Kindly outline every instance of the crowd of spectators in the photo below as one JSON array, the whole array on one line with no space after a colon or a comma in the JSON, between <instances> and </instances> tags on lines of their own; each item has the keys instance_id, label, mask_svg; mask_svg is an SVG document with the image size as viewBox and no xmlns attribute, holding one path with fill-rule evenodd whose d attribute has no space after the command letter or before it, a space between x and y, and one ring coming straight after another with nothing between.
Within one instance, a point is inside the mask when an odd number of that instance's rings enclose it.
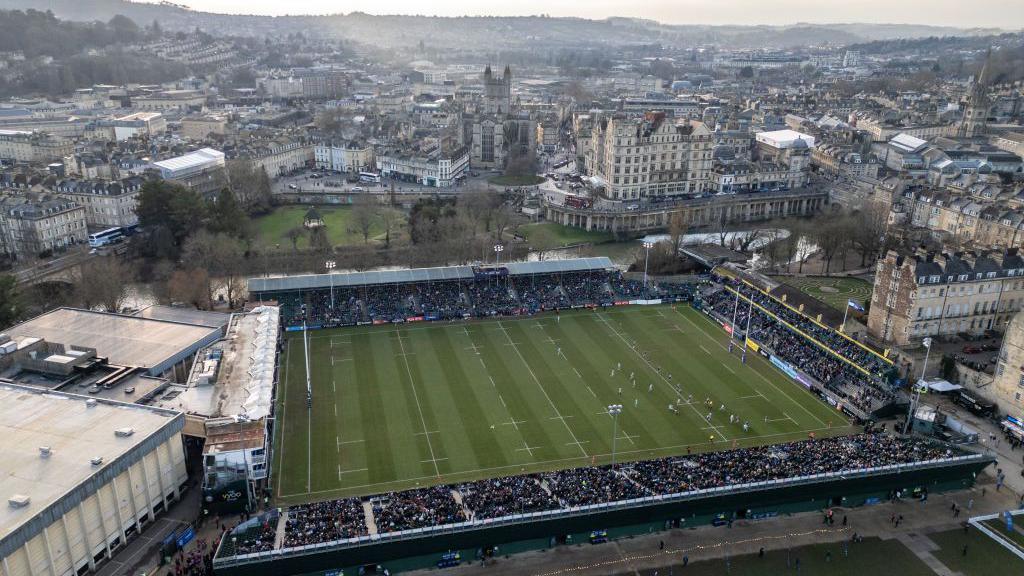
<instances>
[{"instance_id":1,"label":"crowd of spectators","mask_svg":"<svg viewBox=\"0 0 1024 576\"><path fill-rule=\"evenodd\" d=\"M173 576L213 576L213 556L214 550L205 539L199 539L195 544L192 550L186 553L180 553L175 557L173 567Z\"/></svg>"},{"instance_id":2,"label":"crowd of spectators","mask_svg":"<svg viewBox=\"0 0 1024 576\"><path fill-rule=\"evenodd\" d=\"M790 443L704 453L621 464L617 466L595 466L485 480L384 494L369 498L378 533L383 533L506 516L516 514L605 503L655 495L674 494L733 485L827 473L851 472L872 467L928 461L960 454L954 447L921 438L895 436L882 433L865 433L852 436L804 440ZM360 499L349 499L292 507L286 527L285 546L312 544L367 534Z\"/></svg>"},{"instance_id":3,"label":"crowd of spectators","mask_svg":"<svg viewBox=\"0 0 1024 576\"><path fill-rule=\"evenodd\" d=\"M511 515L556 509L560 506L555 499L541 484L542 478L538 475L524 475L491 479L458 485L456 489L462 496L464 505L471 512L471 519L493 518Z\"/></svg>"},{"instance_id":4,"label":"crowd of spectators","mask_svg":"<svg viewBox=\"0 0 1024 576\"><path fill-rule=\"evenodd\" d=\"M455 501L451 486L435 486L435 487L411 490L402 492L394 492L372 499L374 518L379 532L390 532L422 527L456 523L465 521L467 517L462 506Z\"/></svg>"},{"instance_id":5,"label":"crowd of spectators","mask_svg":"<svg viewBox=\"0 0 1024 576\"><path fill-rule=\"evenodd\" d=\"M702 293L702 305L730 323L735 313L737 331L742 332L749 325L749 337L770 349L775 355L823 384L847 403L869 413L894 400L896 391L878 373L880 359L836 333L825 335L830 330L816 324L805 318L799 322L790 317L798 314L766 296L753 296L755 302L772 311L775 316L767 314L756 306L752 307L752 316L748 325L748 312L751 308L742 302L736 307L736 294L717 286ZM872 376L860 371L837 355L839 355L869 371ZM804 336L812 331L806 325L813 325L816 343ZM857 361L869 356L872 360L865 366ZM843 353L851 348L858 348L858 354ZM748 295L753 291L747 287L741 294ZM786 324L777 320L787 315ZM831 348L836 343L839 350ZM798 326L799 332L790 327Z\"/></svg>"},{"instance_id":6,"label":"crowd of spectators","mask_svg":"<svg viewBox=\"0 0 1024 576\"><path fill-rule=\"evenodd\" d=\"M490 276L467 280L454 280L359 287L335 287L333 291L329 288L284 292L274 295L281 307L283 323L290 326L299 326L305 321L309 326L320 327L351 325L363 322L402 321L415 317L433 320L530 314L550 310L577 307L611 305L618 301L661 298L689 298L693 292L693 286L688 284L658 284L649 281L646 287L639 281L627 279L618 271L592 270L588 271L517 276Z\"/></svg>"},{"instance_id":7,"label":"crowd of spectators","mask_svg":"<svg viewBox=\"0 0 1024 576\"><path fill-rule=\"evenodd\" d=\"M284 547L290 547L348 538L368 534L362 502L357 498L344 499L293 506L289 510L286 525Z\"/></svg>"}]
</instances>

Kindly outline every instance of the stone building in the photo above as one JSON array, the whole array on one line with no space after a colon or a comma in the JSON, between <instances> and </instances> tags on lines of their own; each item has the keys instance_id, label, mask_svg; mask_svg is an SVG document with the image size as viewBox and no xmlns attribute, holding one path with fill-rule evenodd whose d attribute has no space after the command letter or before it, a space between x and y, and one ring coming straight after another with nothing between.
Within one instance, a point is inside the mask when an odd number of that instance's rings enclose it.
<instances>
[{"instance_id":1,"label":"stone building","mask_svg":"<svg viewBox=\"0 0 1024 576\"><path fill-rule=\"evenodd\" d=\"M1007 325L999 355L992 387L1000 411L1019 420L1024 422L1024 314L1019 313L1014 315Z\"/></svg>"},{"instance_id":2,"label":"stone building","mask_svg":"<svg viewBox=\"0 0 1024 576\"><path fill-rule=\"evenodd\" d=\"M918 250L910 255L891 250L878 262L868 319L868 330L873 337L887 344L906 345L924 338L962 333L981 334L988 330L1001 330L1010 317L1024 307L1024 261L1014 247L1008 250L983 253L965 252L936 254Z\"/></svg>"},{"instance_id":3,"label":"stone building","mask_svg":"<svg viewBox=\"0 0 1024 576\"><path fill-rule=\"evenodd\" d=\"M31 193L22 195L0 196L0 253L11 259L20 260L33 258L45 253L63 250L70 246L88 243L85 208L72 201L53 195L41 195Z\"/></svg>"},{"instance_id":4,"label":"stone building","mask_svg":"<svg viewBox=\"0 0 1024 576\"><path fill-rule=\"evenodd\" d=\"M649 112L640 117L618 113L594 122L592 141L587 163L589 173L600 180L606 197L613 200L636 200L645 198L702 194L709 189L712 165L713 134L705 124L695 120L671 120L662 112Z\"/></svg>"}]
</instances>

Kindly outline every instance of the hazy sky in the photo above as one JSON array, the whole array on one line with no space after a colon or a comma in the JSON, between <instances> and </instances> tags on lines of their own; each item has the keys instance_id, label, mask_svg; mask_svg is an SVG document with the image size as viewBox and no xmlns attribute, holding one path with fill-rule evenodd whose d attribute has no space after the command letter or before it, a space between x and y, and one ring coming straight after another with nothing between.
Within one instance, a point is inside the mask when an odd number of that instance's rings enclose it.
<instances>
[{"instance_id":1,"label":"hazy sky","mask_svg":"<svg viewBox=\"0 0 1024 576\"><path fill-rule=\"evenodd\" d=\"M546 13L555 16L574 16L590 18L613 16L642 17L676 24L791 24L797 22L878 22L947 25L964 27L991 26L1012 29L1024 28L1024 0L517 0L513 2L484 3L479 0L310 0L173 0L199 10L227 13L252 13L270 15L297 14L317 14L360 11L375 14L420 14L450 16L469 15L525 15Z\"/></svg>"}]
</instances>

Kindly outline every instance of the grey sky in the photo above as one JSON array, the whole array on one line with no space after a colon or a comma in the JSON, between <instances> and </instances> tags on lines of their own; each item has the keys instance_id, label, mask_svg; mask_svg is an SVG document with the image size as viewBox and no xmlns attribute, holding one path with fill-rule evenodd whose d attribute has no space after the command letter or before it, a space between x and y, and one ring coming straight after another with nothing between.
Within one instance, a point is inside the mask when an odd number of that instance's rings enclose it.
<instances>
[{"instance_id":1,"label":"grey sky","mask_svg":"<svg viewBox=\"0 0 1024 576\"><path fill-rule=\"evenodd\" d=\"M525 15L545 13L555 16L574 16L592 18L615 16L641 17L677 24L790 24L798 22L873 22L948 25L963 27L992 26L1007 29L1024 29L1024 0L641 0L518 0L514 2L492 4L483 10L479 0L348 0L298 0L290 2L274 0L174 0L198 10L227 13L252 13L270 15L295 14L317 14L360 11L376 14L419 14L449 16L472 15Z\"/></svg>"}]
</instances>

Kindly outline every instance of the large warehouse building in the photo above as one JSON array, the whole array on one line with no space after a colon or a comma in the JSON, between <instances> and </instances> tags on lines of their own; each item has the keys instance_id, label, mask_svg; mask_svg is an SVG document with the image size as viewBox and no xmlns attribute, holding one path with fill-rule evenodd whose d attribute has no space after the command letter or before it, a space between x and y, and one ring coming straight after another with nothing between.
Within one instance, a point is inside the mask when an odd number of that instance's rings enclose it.
<instances>
[{"instance_id":1,"label":"large warehouse building","mask_svg":"<svg viewBox=\"0 0 1024 576\"><path fill-rule=\"evenodd\" d=\"M174 411L5 383L0 389L0 493L9 501L0 510L0 556L3 576L66 575L86 573L107 558L178 498L188 479L181 435L185 415Z\"/></svg>"}]
</instances>

